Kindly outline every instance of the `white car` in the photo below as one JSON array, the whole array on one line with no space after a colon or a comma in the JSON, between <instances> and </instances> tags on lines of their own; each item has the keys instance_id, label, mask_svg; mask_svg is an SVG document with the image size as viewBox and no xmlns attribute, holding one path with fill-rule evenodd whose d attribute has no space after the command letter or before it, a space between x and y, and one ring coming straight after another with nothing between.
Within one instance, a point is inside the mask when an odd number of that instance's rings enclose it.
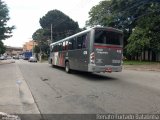
<instances>
[{"instance_id":1,"label":"white car","mask_svg":"<svg viewBox=\"0 0 160 120\"><path fill-rule=\"evenodd\" d=\"M12 59L12 57L11 56L7 56L7 59Z\"/></svg>"},{"instance_id":2,"label":"white car","mask_svg":"<svg viewBox=\"0 0 160 120\"><path fill-rule=\"evenodd\" d=\"M31 62L37 62L37 59L34 57L30 57L28 61Z\"/></svg>"},{"instance_id":3,"label":"white car","mask_svg":"<svg viewBox=\"0 0 160 120\"><path fill-rule=\"evenodd\" d=\"M0 59L1 60L6 60L6 57L5 56L1 56Z\"/></svg>"}]
</instances>

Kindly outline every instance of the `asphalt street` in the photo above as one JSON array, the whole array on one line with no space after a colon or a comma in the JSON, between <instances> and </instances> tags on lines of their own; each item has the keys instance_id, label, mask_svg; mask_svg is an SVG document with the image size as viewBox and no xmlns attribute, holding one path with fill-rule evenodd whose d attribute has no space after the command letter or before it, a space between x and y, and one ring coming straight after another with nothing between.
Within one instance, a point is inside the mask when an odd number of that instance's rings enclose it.
<instances>
[{"instance_id":1,"label":"asphalt street","mask_svg":"<svg viewBox=\"0 0 160 120\"><path fill-rule=\"evenodd\" d=\"M13 68L17 68L21 73L25 81L28 86L27 86L31 93L35 104L39 113L44 114L95 114L99 113L103 114L110 113L133 113L160 114L160 76L159 72L149 71L122 70L124 72L116 73L108 73L94 74L83 72L74 71L70 74L65 73L64 69L56 67L57 68L53 68L47 63L30 63L27 61L21 60L17 60L16 63L13 63L14 65L9 64L6 72L10 71L10 77L14 76L14 72ZM0 74L4 74L1 71ZM31 112L34 114L34 111Z\"/></svg>"},{"instance_id":2,"label":"asphalt street","mask_svg":"<svg viewBox=\"0 0 160 120\"><path fill-rule=\"evenodd\" d=\"M52 68L49 64L45 63L30 63L22 61L18 61L17 63L33 95L39 109L41 113L160 113L160 76L159 72L154 72L146 71L148 72L136 71L125 71L125 70L121 73L114 73L94 74L82 72L78 72L76 71L71 74L65 73L64 69L60 68Z\"/></svg>"}]
</instances>

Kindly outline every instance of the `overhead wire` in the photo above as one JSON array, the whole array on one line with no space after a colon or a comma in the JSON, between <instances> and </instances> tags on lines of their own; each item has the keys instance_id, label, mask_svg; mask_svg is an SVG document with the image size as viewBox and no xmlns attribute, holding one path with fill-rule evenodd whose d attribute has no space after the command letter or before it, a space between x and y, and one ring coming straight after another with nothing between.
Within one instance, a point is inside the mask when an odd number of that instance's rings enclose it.
<instances>
[{"instance_id":1,"label":"overhead wire","mask_svg":"<svg viewBox=\"0 0 160 120\"><path fill-rule=\"evenodd\" d=\"M135 0L131 7L126 8L128 9L122 9L124 10L120 11L120 16L117 18L120 19L118 18L124 16L123 14L126 14L126 11L131 12L129 11L134 11L139 7L137 6L143 5L143 6L147 4L152 2L153 3L160 3L160 0ZM141 15L136 17L137 16L130 16L130 18L132 22L126 26L129 26L136 20L142 17L152 14L156 12L159 13L160 12L160 8L159 10L151 11L143 11L146 12ZM127 20L129 17L128 18L124 18Z\"/></svg>"}]
</instances>

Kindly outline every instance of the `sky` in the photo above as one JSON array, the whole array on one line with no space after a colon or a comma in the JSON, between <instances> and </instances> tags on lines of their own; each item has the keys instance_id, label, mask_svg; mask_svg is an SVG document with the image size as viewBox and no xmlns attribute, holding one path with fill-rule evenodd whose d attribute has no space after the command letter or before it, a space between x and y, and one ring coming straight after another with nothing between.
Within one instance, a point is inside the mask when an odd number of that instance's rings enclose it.
<instances>
[{"instance_id":1,"label":"sky","mask_svg":"<svg viewBox=\"0 0 160 120\"><path fill-rule=\"evenodd\" d=\"M85 23L87 19L88 21L89 14L88 14L91 8L96 5L103 0L1 0L3 1L7 4L9 11L10 20L8 22L8 26L12 26L13 25L17 28L13 30L12 37L3 41L5 45L9 46L18 47L23 47L23 43L24 44L29 41L32 40L32 36L35 31L41 27L39 23L39 19L46 15L48 11L56 9L61 11L62 12L67 15L75 21L78 22L80 28L81 28L85 27Z\"/></svg>"}]
</instances>

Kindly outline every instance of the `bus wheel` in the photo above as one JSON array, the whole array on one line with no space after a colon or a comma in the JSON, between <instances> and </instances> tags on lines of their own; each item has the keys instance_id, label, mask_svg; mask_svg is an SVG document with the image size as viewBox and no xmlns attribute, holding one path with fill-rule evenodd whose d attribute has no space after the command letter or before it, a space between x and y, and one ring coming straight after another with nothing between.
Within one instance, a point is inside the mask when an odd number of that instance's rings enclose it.
<instances>
[{"instance_id":1,"label":"bus wheel","mask_svg":"<svg viewBox=\"0 0 160 120\"><path fill-rule=\"evenodd\" d=\"M70 68L68 60L65 64L65 71L68 73L70 73Z\"/></svg>"}]
</instances>

